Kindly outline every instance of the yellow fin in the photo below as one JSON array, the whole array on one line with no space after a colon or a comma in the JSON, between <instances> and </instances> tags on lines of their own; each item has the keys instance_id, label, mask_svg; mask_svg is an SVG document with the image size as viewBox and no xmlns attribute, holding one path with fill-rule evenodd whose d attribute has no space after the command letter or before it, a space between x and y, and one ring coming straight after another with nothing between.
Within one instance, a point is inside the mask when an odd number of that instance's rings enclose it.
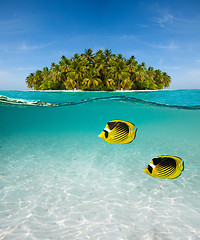
<instances>
[{"instance_id":1,"label":"yellow fin","mask_svg":"<svg viewBox=\"0 0 200 240\"><path fill-rule=\"evenodd\" d=\"M174 159L175 159L178 164L179 164L183 161L182 160L180 157L175 156L170 156Z\"/></svg>"},{"instance_id":2,"label":"yellow fin","mask_svg":"<svg viewBox=\"0 0 200 240\"><path fill-rule=\"evenodd\" d=\"M125 122L127 121L124 122L131 128L132 131L134 129L135 125L133 123L129 122Z\"/></svg>"},{"instance_id":3,"label":"yellow fin","mask_svg":"<svg viewBox=\"0 0 200 240\"><path fill-rule=\"evenodd\" d=\"M131 135L133 139L134 140L136 136L137 128L135 129L131 132Z\"/></svg>"},{"instance_id":4,"label":"yellow fin","mask_svg":"<svg viewBox=\"0 0 200 240\"><path fill-rule=\"evenodd\" d=\"M180 163L180 167L181 171L184 171L184 161L183 161Z\"/></svg>"}]
</instances>

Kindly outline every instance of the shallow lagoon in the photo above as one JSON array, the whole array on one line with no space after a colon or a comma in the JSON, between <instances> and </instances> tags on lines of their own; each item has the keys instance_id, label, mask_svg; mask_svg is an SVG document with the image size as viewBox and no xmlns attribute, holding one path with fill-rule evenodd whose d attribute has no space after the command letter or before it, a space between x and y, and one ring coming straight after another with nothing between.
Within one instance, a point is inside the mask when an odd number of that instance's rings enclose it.
<instances>
[{"instance_id":1,"label":"shallow lagoon","mask_svg":"<svg viewBox=\"0 0 200 240\"><path fill-rule=\"evenodd\" d=\"M147 101L159 102L170 105L187 106L200 105L198 90L187 90L177 99L177 91L163 91L143 93L127 93L132 97L142 99L146 102L127 99L110 99L94 101L74 105L55 107L44 107L4 104L0 106L0 213L1 239L113 239L170 239L200 239L200 176L199 148L200 136L200 112L198 108L188 109L152 104ZM185 161L185 170L179 178L172 180L159 179L153 178L142 171L153 157L165 154L179 156ZM121 145L112 145L104 142L98 136L108 121L115 119L121 119L133 122L138 129L136 138L131 144ZM88 93L70 93L38 92L1 92L2 95L16 98L16 93L21 100L26 93L25 100L37 100L64 103L68 100L73 103L95 97L102 98L115 95L114 93L93 93L99 96ZM174 96L174 101L172 97L167 98L167 92ZM193 98L187 96L193 93ZM162 96L159 100L159 92Z\"/></svg>"}]
</instances>

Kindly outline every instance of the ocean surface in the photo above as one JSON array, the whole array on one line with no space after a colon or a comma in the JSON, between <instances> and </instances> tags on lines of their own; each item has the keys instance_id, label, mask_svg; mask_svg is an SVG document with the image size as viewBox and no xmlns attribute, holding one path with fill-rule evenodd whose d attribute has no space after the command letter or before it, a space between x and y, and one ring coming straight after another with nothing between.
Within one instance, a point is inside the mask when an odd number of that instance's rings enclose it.
<instances>
[{"instance_id":1,"label":"ocean surface","mask_svg":"<svg viewBox=\"0 0 200 240\"><path fill-rule=\"evenodd\" d=\"M107 240L111 239L116 240L200 240L200 90L166 90L162 91L106 92L27 91L0 91L0 240L31 240L35 239L54 240ZM153 158L160 155L166 155L179 156L185 162L185 169L177 179L158 179L144 173L143 170ZM123 145L115 145L107 143L98 137L108 121L118 119L125 120L135 124L138 129L136 137L132 143Z\"/></svg>"}]
</instances>

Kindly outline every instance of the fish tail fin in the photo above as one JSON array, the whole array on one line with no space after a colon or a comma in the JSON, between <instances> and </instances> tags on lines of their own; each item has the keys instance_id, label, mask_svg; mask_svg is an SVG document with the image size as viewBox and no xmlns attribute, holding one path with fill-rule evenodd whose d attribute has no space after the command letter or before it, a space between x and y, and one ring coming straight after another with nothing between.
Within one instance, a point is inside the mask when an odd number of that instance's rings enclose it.
<instances>
[{"instance_id":1,"label":"fish tail fin","mask_svg":"<svg viewBox=\"0 0 200 240\"><path fill-rule=\"evenodd\" d=\"M131 132L131 135L133 139L134 140L136 136L137 128L135 129Z\"/></svg>"},{"instance_id":2,"label":"fish tail fin","mask_svg":"<svg viewBox=\"0 0 200 240\"><path fill-rule=\"evenodd\" d=\"M180 163L180 167L181 171L184 171L184 161L183 161Z\"/></svg>"}]
</instances>

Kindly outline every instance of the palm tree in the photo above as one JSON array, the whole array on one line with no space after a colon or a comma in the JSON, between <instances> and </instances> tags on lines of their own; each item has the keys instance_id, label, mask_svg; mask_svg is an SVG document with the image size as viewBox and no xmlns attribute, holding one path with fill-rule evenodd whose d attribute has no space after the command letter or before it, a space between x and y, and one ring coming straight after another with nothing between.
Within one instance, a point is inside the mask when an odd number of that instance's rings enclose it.
<instances>
[{"instance_id":1,"label":"palm tree","mask_svg":"<svg viewBox=\"0 0 200 240\"><path fill-rule=\"evenodd\" d=\"M51 76L50 78L50 72L48 68L49 67L45 67L44 69L43 67L42 74L42 82L39 87L40 90L46 90L51 88L50 84L48 83L52 80L50 80Z\"/></svg>"},{"instance_id":2,"label":"palm tree","mask_svg":"<svg viewBox=\"0 0 200 240\"><path fill-rule=\"evenodd\" d=\"M82 56L83 56L87 59L88 63L88 64L92 64L93 66L94 56L93 51L90 47L89 49L85 49L84 55L83 53Z\"/></svg>"},{"instance_id":3,"label":"palm tree","mask_svg":"<svg viewBox=\"0 0 200 240\"><path fill-rule=\"evenodd\" d=\"M131 81L130 76L127 76L127 78L122 79L121 83L121 87L126 90L128 90L132 89L133 82Z\"/></svg>"},{"instance_id":4,"label":"palm tree","mask_svg":"<svg viewBox=\"0 0 200 240\"><path fill-rule=\"evenodd\" d=\"M76 84L76 89L79 90L81 82L82 78L83 79L85 67L85 63L83 58L79 57L76 55L74 55L74 57L70 62L70 63L67 76L68 81L65 81L65 86L67 86L70 81L71 86L75 86L74 85L72 82L73 80Z\"/></svg>"},{"instance_id":5,"label":"palm tree","mask_svg":"<svg viewBox=\"0 0 200 240\"><path fill-rule=\"evenodd\" d=\"M75 82L73 77L67 77L67 78L64 83L66 89L70 89L69 90L77 88L76 87L76 80Z\"/></svg>"},{"instance_id":6,"label":"palm tree","mask_svg":"<svg viewBox=\"0 0 200 240\"><path fill-rule=\"evenodd\" d=\"M122 54L118 54L117 56L117 60L120 61L120 60L124 61L125 60Z\"/></svg>"},{"instance_id":7,"label":"palm tree","mask_svg":"<svg viewBox=\"0 0 200 240\"><path fill-rule=\"evenodd\" d=\"M145 85L144 81L146 76L146 73L145 69L144 64L138 64L134 75L134 80L133 85L134 83L134 89L145 89Z\"/></svg>"},{"instance_id":8,"label":"palm tree","mask_svg":"<svg viewBox=\"0 0 200 240\"><path fill-rule=\"evenodd\" d=\"M28 77L27 75L26 82L28 88L33 88L34 86L34 73L30 73L30 74Z\"/></svg>"},{"instance_id":9,"label":"palm tree","mask_svg":"<svg viewBox=\"0 0 200 240\"><path fill-rule=\"evenodd\" d=\"M154 80L155 74L154 68L152 67L148 67L146 74L146 80L147 84L146 84L147 86L146 87L147 89L151 89L153 90L157 89L157 87Z\"/></svg>"},{"instance_id":10,"label":"palm tree","mask_svg":"<svg viewBox=\"0 0 200 240\"><path fill-rule=\"evenodd\" d=\"M104 90L116 90L116 86L114 85L116 85L114 79L113 80L112 75L110 76L109 74L106 78L105 82L106 86L106 89Z\"/></svg>"},{"instance_id":11,"label":"palm tree","mask_svg":"<svg viewBox=\"0 0 200 240\"><path fill-rule=\"evenodd\" d=\"M128 71L130 74L130 78L133 83L135 75L135 74L137 67L137 61L136 61L134 56L132 56L128 59L127 59L126 63L128 67Z\"/></svg>"},{"instance_id":12,"label":"palm tree","mask_svg":"<svg viewBox=\"0 0 200 240\"><path fill-rule=\"evenodd\" d=\"M122 89L121 88L121 82L125 80L126 79L130 79L130 75L128 71L128 66L127 66L125 61L123 61L123 59L121 55L119 56L118 54L118 57L115 57L108 62L110 73L113 77L113 78L117 85L118 90Z\"/></svg>"},{"instance_id":13,"label":"palm tree","mask_svg":"<svg viewBox=\"0 0 200 240\"><path fill-rule=\"evenodd\" d=\"M42 70L37 70L35 73L31 73L26 79L27 88L42 89L72 89L76 88L100 90L101 89L105 90L128 89L161 89L165 87L169 87L171 80L170 76L166 72L162 72L158 69L154 70L152 66L147 69L144 62L138 64L133 55L127 59L121 54L115 55L110 49L98 50L95 54L91 48L87 49L80 55L76 53L69 59L64 56L62 56L58 64L52 63L50 68L46 67Z\"/></svg>"},{"instance_id":14,"label":"palm tree","mask_svg":"<svg viewBox=\"0 0 200 240\"><path fill-rule=\"evenodd\" d=\"M42 71L41 70L37 70L34 75L33 81L34 89L36 90L40 90L40 85L42 84L43 80Z\"/></svg>"},{"instance_id":15,"label":"palm tree","mask_svg":"<svg viewBox=\"0 0 200 240\"><path fill-rule=\"evenodd\" d=\"M59 67L61 74L61 83L64 88L64 82L65 82L67 78L67 74L69 70L70 60L64 56L62 56L60 61L59 62Z\"/></svg>"},{"instance_id":16,"label":"palm tree","mask_svg":"<svg viewBox=\"0 0 200 240\"><path fill-rule=\"evenodd\" d=\"M85 90L83 89L88 89L95 90L100 89L102 86L102 82L99 77L99 75L95 68L89 68L89 71L88 69L85 75L82 83L83 85L82 89Z\"/></svg>"},{"instance_id":17,"label":"palm tree","mask_svg":"<svg viewBox=\"0 0 200 240\"><path fill-rule=\"evenodd\" d=\"M70 63L69 59L64 56L62 56L60 62L59 60L59 64L61 71L67 73L68 72L68 68Z\"/></svg>"},{"instance_id":18,"label":"palm tree","mask_svg":"<svg viewBox=\"0 0 200 240\"><path fill-rule=\"evenodd\" d=\"M171 82L171 77L165 72L162 73L163 77L163 84L165 88L168 88Z\"/></svg>"},{"instance_id":19,"label":"palm tree","mask_svg":"<svg viewBox=\"0 0 200 240\"><path fill-rule=\"evenodd\" d=\"M54 89L63 89L61 76L62 74L60 70L60 68L58 64L56 64L51 73L52 79L53 80L55 84Z\"/></svg>"},{"instance_id":20,"label":"palm tree","mask_svg":"<svg viewBox=\"0 0 200 240\"><path fill-rule=\"evenodd\" d=\"M94 58L94 67L99 75L99 77L104 86L106 85L106 77L105 79L107 72L107 65L105 63L105 56L102 50L98 50L96 53L95 57Z\"/></svg>"},{"instance_id":21,"label":"palm tree","mask_svg":"<svg viewBox=\"0 0 200 240\"><path fill-rule=\"evenodd\" d=\"M140 64L143 70L146 71L147 69L147 68L144 62L143 62Z\"/></svg>"},{"instance_id":22,"label":"palm tree","mask_svg":"<svg viewBox=\"0 0 200 240\"><path fill-rule=\"evenodd\" d=\"M107 62L110 61L111 58L115 57L114 53L113 55L111 49L105 49L104 53L105 57L105 63L109 63Z\"/></svg>"},{"instance_id":23,"label":"palm tree","mask_svg":"<svg viewBox=\"0 0 200 240\"><path fill-rule=\"evenodd\" d=\"M75 53L72 58L71 60L78 60L79 58L79 54Z\"/></svg>"},{"instance_id":24,"label":"palm tree","mask_svg":"<svg viewBox=\"0 0 200 240\"><path fill-rule=\"evenodd\" d=\"M54 68L56 64L53 62L52 63L50 69L51 72Z\"/></svg>"},{"instance_id":25,"label":"palm tree","mask_svg":"<svg viewBox=\"0 0 200 240\"><path fill-rule=\"evenodd\" d=\"M157 85L157 89L162 89L163 87L163 75L160 69L156 69L158 70L155 70L155 77L154 77L156 85Z\"/></svg>"},{"instance_id":26,"label":"palm tree","mask_svg":"<svg viewBox=\"0 0 200 240\"><path fill-rule=\"evenodd\" d=\"M50 73L48 67L44 67L46 68L43 68L42 74L43 76L43 80L46 81L49 77Z\"/></svg>"}]
</instances>

